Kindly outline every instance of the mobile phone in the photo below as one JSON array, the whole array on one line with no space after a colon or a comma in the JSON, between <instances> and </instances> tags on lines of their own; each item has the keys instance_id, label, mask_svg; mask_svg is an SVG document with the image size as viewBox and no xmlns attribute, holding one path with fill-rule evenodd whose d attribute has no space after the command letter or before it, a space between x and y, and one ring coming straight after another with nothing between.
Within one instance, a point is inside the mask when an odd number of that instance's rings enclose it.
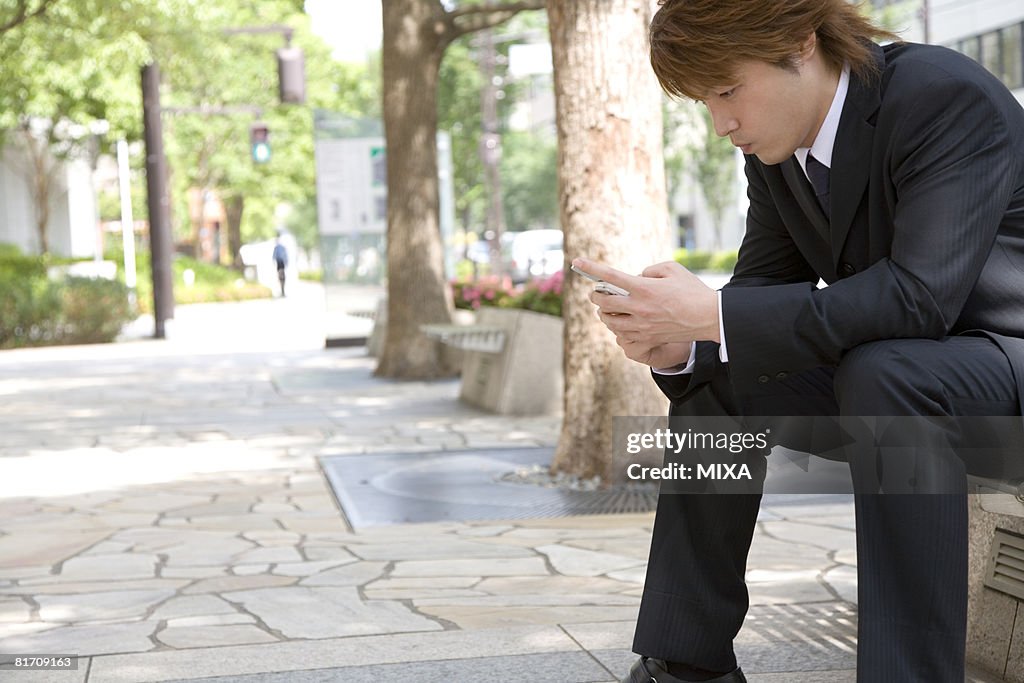
<instances>
[{"instance_id":1,"label":"mobile phone","mask_svg":"<svg viewBox=\"0 0 1024 683\"><path fill-rule=\"evenodd\" d=\"M606 294L628 296L629 292L622 288L609 283L594 275L586 272L571 264L571 270L580 275L597 283L595 287L595 291Z\"/></svg>"}]
</instances>

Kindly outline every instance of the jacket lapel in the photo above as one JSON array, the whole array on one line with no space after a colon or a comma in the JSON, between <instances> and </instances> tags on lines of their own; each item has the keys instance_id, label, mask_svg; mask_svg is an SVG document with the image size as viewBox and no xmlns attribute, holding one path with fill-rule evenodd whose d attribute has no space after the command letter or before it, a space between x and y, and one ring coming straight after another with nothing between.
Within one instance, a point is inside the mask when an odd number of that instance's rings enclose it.
<instances>
[{"instance_id":1,"label":"jacket lapel","mask_svg":"<svg viewBox=\"0 0 1024 683\"><path fill-rule=\"evenodd\" d=\"M831 199L831 240L834 263L838 263L853 220L868 183L875 127L870 121L880 104L880 90L877 82L867 83L851 75L850 84L840 121L832 157L830 173ZM880 72L884 67L884 53L879 46L873 45L872 50Z\"/></svg>"}]
</instances>

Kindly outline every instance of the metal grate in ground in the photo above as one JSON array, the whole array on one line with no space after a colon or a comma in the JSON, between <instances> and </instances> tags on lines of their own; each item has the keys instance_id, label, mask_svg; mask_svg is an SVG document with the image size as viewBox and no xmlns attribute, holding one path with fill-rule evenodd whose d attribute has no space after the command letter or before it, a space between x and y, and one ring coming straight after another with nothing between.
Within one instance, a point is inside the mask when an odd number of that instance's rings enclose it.
<instances>
[{"instance_id":1,"label":"metal grate in ground","mask_svg":"<svg viewBox=\"0 0 1024 683\"><path fill-rule=\"evenodd\" d=\"M620 487L603 491L577 491L500 480L502 476L523 467L549 464L553 452L549 447L405 453L384 453L330 456L321 458L320 462L337 499L353 528L380 525L440 521L464 521L558 517L576 515L653 511L656 505L657 489L650 485Z\"/></svg>"}]
</instances>

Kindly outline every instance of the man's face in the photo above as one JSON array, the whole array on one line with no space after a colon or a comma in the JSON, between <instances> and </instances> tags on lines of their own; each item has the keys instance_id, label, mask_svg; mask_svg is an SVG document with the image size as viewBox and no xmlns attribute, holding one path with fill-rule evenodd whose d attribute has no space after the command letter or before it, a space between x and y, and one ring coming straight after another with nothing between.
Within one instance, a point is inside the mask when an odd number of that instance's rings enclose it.
<instances>
[{"instance_id":1,"label":"man's face","mask_svg":"<svg viewBox=\"0 0 1024 683\"><path fill-rule=\"evenodd\" d=\"M753 60L739 63L735 82L724 84L709 91L703 101L711 114L716 134L730 139L745 154L755 154L764 164L778 164L790 157L797 148L811 146L828 111L835 89L828 90L824 70L802 62L794 72L762 61Z\"/></svg>"}]
</instances>

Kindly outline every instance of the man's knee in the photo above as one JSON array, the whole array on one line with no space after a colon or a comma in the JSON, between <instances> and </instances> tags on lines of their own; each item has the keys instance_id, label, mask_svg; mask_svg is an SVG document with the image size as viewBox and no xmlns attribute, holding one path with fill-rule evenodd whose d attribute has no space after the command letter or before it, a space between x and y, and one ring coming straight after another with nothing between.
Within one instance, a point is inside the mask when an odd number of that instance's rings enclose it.
<instances>
[{"instance_id":1,"label":"man's knee","mask_svg":"<svg viewBox=\"0 0 1024 683\"><path fill-rule=\"evenodd\" d=\"M872 341L852 349L842 358L835 375L834 388L841 415L883 415L922 414L925 405L932 405L942 392L936 387L933 375L918 361L921 346L932 342L916 339Z\"/></svg>"}]
</instances>

